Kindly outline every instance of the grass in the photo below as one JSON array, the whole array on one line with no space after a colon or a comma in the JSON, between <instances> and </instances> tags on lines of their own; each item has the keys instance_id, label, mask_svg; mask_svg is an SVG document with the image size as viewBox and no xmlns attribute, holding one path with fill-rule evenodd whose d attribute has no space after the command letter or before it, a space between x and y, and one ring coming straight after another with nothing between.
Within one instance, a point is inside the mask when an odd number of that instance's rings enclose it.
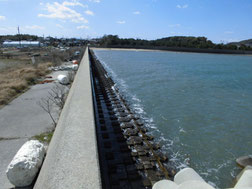
<instances>
[{"instance_id":1,"label":"grass","mask_svg":"<svg viewBox=\"0 0 252 189\"><path fill-rule=\"evenodd\" d=\"M22 93L29 88L30 85L36 84L37 79L48 74L49 72L48 67L54 65L52 66L60 65L63 61L68 59L73 56L74 52L78 49L81 53L85 52L83 47L73 47L68 50L63 52L52 48L30 48L18 50L12 50L13 52L9 52L10 56L8 59L4 56L0 56L2 59L0 59L0 65L2 60L2 62L9 63L0 67L0 108L8 103L14 98L18 95ZM36 67L31 65L31 54L37 54L41 55L35 58L38 64ZM5 54L7 53L8 49L7 49Z\"/></svg>"},{"instance_id":2,"label":"grass","mask_svg":"<svg viewBox=\"0 0 252 189\"><path fill-rule=\"evenodd\" d=\"M37 135L32 138L39 140L40 142L49 144L52 138L54 131L50 131L52 132L48 132Z\"/></svg>"},{"instance_id":3,"label":"grass","mask_svg":"<svg viewBox=\"0 0 252 189\"><path fill-rule=\"evenodd\" d=\"M0 106L2 105L6 105L11 100L19 94L26 90L31 85L36 84L37 79L50 73L49 69L47 68L53 64L50 63L42 63L37 65L37 67L35 67L30 64L25 64L14 67L8 68L0 72Z\"/></svg>"}]
</instances>

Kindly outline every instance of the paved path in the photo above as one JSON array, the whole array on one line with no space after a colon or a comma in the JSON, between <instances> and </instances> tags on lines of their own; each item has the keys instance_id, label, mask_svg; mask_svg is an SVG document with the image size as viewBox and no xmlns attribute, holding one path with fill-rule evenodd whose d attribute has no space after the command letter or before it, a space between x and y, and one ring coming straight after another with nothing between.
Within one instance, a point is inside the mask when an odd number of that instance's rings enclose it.
<instances>
[{"instance_id":1,"label":"paved path","mask_svg":"<svg viewBox=\"0 0 252 189\"><path fill-rule=\"evenodd\" d=\"M33 86L26 92L15 99L9 104L1 109L0 110L0 189L8 189L14 187L9 182L6 176L5 172L8 165L20 147L28 140L35 135L37 135L52 129L53 125L52 121L48 114L37 104L41 99L47 97L49 92L55 85L55 83L48 83L46 84L40 84ZM56 72L52 75L54 77L63 72ZM54 108L54 116L57 116L57 110L58 109Z\"/></svg>"}]
</instances>

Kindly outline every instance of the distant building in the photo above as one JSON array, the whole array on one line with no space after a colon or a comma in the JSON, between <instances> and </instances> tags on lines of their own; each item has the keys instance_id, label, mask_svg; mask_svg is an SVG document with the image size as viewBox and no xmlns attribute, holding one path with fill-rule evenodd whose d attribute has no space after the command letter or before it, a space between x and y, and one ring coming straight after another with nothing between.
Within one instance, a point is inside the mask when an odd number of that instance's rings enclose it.
<instances>
[{"instance_id":1,"label":"distant building","mask_svg":"<svg viewBox=\"0 0 252 189\"><path fill-rule=\"evenodd\" d=\"M20 48L27 47L40 47L41 45L42 44L38 41L19 41L21 42L17 41L4 41L2 45L4 47L22 47Z\"/></svg>"}]
</instances>

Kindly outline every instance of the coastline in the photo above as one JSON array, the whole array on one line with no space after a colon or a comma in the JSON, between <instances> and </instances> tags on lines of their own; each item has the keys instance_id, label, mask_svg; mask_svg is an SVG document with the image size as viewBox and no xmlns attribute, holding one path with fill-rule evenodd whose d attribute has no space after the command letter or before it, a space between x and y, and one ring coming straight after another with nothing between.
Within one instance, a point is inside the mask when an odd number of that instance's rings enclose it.
<instances>
[{"instance_id":1,"label":"coastline","mask_svg":"<svg viewBox=\"0 0 252 189\"><path fill-rule=\"evenodd\" d=\"M123 51L134 51L149 52L158 51L158 52L162 51L160 52L166 52L166 50L162 50L152 49L154 50L150 49L144 49L128 48L112 48L100 47L102 48L98 47L92 47L89 49L94 50L108 50Z\"/></svg>"}]
</instances>

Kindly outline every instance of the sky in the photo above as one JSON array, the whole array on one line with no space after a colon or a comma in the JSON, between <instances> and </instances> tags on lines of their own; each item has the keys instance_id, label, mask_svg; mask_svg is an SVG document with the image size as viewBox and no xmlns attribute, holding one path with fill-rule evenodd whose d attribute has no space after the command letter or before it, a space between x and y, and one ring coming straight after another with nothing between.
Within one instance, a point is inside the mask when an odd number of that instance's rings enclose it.
<instances>
[{"instance_id":1,"label":"sky","mask_svg":"<svg viewBox=\"0 0 252 189\"><path fill-rule=\"evenodd\" d=\"M21 34L34 34L40 36L65 37L90 38L101 37L106 34L112 34L124 38L137 38L149 40L173 36L204 36L216 43L238 41L252 38L252 0L0 0L0 35L13 34L17 34L17 27L19 26Z\"/></svg>"}]
</instances>

